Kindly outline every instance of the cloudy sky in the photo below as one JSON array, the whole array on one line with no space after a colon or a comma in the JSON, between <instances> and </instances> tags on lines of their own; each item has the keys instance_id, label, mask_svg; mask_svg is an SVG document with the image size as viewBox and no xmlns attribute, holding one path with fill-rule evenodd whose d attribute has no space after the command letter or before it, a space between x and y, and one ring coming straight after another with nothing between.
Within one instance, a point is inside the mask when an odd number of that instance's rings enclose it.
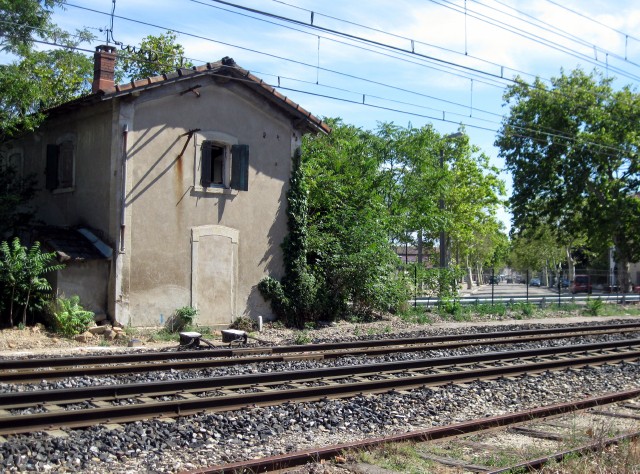
<instances>
[{"instance_id":1,"label":"cloudy sky","mask_svg":"<svg viewBox=\"0 0 640 474\"><path fill-rule=\"evenodd\" d=\"M618 86L640 83L640 34L633 36L640 25L640 7L634 0L229 0L70 0L65 11L55 15L56 23L69 30L87 27L99 38L93 46L104 43L113 8L113 40L135 48L145 36L175 30L188 58L196 65L230 56L241 66L270 83L317 116L340 117L346 122L374 130L378 121L417 126L431 123L443 134L455 133L462 124L473 143L490 156L497 167L504 166L492 144L503 113L502 94L516 74L530 81L537 76L546 80L577 67L590 71L596 68L606 75L616 77ZM502 213L501 218L508 222L508 214Z\"/></svg>"}]
</instances>

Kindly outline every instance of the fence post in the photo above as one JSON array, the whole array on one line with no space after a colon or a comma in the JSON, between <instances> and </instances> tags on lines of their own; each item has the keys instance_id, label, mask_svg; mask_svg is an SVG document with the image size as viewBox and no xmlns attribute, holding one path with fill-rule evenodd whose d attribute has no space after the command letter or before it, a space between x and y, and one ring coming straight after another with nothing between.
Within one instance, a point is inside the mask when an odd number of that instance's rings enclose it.
<instances>
[{"instance_id":1,"label":"fence post","mask_svg":"<svg viewBox=\"0 0 640 474\"><path fill-rule=\"evenodd\" d=\"M417 263L416 261L416 265L414 268L414 285L415 283L414 290L414 309L417 308L417 287L418 289L417 282Z\"/></svg>"}]
</instances>

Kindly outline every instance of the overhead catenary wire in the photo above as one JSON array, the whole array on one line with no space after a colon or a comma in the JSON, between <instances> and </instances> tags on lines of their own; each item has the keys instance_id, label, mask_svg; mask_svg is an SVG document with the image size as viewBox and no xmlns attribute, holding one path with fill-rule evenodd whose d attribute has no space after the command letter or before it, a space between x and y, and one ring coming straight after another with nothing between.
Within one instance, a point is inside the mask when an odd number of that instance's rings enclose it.
<instances>
[{"instance_id":1,"label":"overhead catenary wire","mask_svg":"<svg viewBox=\"0 0 640 474\"><path fill-rule=\"evenodd\" d=\"M468 128L486 131L497 132L496 128L492 127L487 127L468 122L455 121L446 118L445 116L441 117L369 103L363 103L357 100L347 99L288 87L280 86L278 89L332 100L366 107L381 110L448 123L459 126L463 125ZM560 131L554 133L536 128L519 126L511 124L510 127L521 132L517 136L531 139L535 141L539 141L538 135L564 140L565 143L571 143L576 142L576 139L567 135ZM582 141L580 145L586 145L599 149L600 151L594 150L595 153L602 154L606 152L612 152L618 154L624 154L626 150L616 147L601 144L594 142L586 142ZM67 49L90 53L95 52L90 49L57 44L40 40L34 40L34 42ZM250 79L239 78L213 73L210 75L223 77L238 82L244 81L250 83L255 83ZM474 117L473 119L481 123L498 123ZM152 61L147 61L155 64L159 64ZM452 115L458 115L460 114L450 113Z\"/></svg>"},{"instance_id":2,"label":"overhead catenary wire","mask_svg":"<svg viewBox=\"0 0 640 474\"><path fill-rule=\"evenodd\" d=\"M288 61L292 61L304 65L308 67L312 67L316 68L318 65L309 65L302 62L293 60L290 58L280 57L276 55L273 55L259 51L246 48L228 43L226 43L209 38L201 37L206 40L228 45L235 48L239 48L256 52L260 54L264 54L281 59ZM446 114L452 115L456 115L456 112L447 111L443 111L443 118L422 114L418 114L407 111L396 109L386 107L385 110L393 110L400 113L406 113L411 114L416 116L420 116L434 120L449 122L451 121L444 119ZM127 18L119 17L129 21L134 21L143 24L149 25L158 28L168 29L157 25L153 25L146 22L142 22L138 20L132 20ZM369 81L365 78L358 78L357 76L351 75L346 74L345 76L360 80ZM338 71L333 71L327 68L326 70L336 74L344 75L345 74ZM388 84L378 83L378 85L382 85L386 87L394 88L395 87ZM459 104L455 103L456 106L466 107L466 104ZM404 92L413 93L417 92L404 89ZM198 36L193 34L178 32L182 34L186 34L192 36ZM393 99L387 99L379 97L382 100L389 100L393 103ZM362 94L370 97L375 97L371 94L366 94L366 93ZM475 127L490 130L496 130L494 129L489 129L486 127ZM330 97L336 100L343 100L342 98ZM297 91L298 90L292 88L287 90ZM311 92L305 91L299 91L308 94ZM96 12L97 13L108 14L103 12ZM372 104L364 104L368 106L372 106ZM433 100L438 100L438 98L429 97L435 99ZM502 116L499 114L493 114L497 116ZM422 106L418 106L416 107L426 108ZM331 86L322 85L325 87L329 87ZM355 101L352 103L361 103ZM400 103L400 100L395 102ZM86 9L89 10L96 11L91 9ZM419 95L421 93L416 93ZM79 7L82 8L87 8L83 7ZM329 96L326 97L330 98Z\"/></svg>"}]
</instances>

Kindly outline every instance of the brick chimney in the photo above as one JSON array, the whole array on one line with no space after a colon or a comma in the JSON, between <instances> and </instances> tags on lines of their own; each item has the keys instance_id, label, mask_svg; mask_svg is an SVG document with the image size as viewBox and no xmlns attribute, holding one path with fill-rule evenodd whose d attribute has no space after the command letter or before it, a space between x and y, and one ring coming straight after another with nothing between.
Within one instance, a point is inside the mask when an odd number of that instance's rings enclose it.
<instances>
[{"instance_id":1,"label":"brick chimney","mask_svg":"<svg viewBox=\"0 0 640 474\"><path fill-rule=\"evenodd\" d=\"M105 91L114 88L114 72L116 57L116 50L115 46L102 45L97 47L94 56L94 76L92 86L92 93L96 93L100 91Z\"/></svg>"}]
</instances>

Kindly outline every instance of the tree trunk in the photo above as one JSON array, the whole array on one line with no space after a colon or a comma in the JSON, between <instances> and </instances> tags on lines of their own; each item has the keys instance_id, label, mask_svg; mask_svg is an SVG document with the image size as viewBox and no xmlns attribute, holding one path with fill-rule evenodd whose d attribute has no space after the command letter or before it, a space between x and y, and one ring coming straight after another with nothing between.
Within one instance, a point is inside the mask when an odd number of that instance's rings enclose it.
<instances>
[{"instance_id":1,"label":"tree trunk","mask_svg":"<svg viewBox=\"0 0 640 474\"><path fill-rule=\"evenodd\" d=\"M467 289L472 289L473 282L472 281L472 269L469 263L469 258L467 255L466 259L467 277L466 275L467 285Z\"/></svg>"},{"instance_id":2,"label":"tree trunk","mask_svg":"<svg viewBox=\"0 0 640 474\"><path fill-rule=\"evenodd\" d=\"M570 247L571 246L566 246L565 248L567 263L568 274L567 277L572 282L575 278L575 269L573 260L571 256Z\"/></svg>"},{"instance_id":3,"label":"tree trunk","mask_svg":"<svg viewBox=\"0 0 640 474\"><path fill-rule=\"evenodd\" d=\"M417 242L417 260L418 264L422 264L423 260L423 232L421 229L418 231Z\"/></svg>"},{"instance_id":4,"label":"tree trunk","mask_svg":"<svg viewBox=\"0 0 640 474\"><path fill-rule=\"evenodd\" d=\"M30 289L29 289L23 312L23 316L22 321L23 326L26 326L27 310L29 302L30 296Z\"/></svg>"}]
</instances>

